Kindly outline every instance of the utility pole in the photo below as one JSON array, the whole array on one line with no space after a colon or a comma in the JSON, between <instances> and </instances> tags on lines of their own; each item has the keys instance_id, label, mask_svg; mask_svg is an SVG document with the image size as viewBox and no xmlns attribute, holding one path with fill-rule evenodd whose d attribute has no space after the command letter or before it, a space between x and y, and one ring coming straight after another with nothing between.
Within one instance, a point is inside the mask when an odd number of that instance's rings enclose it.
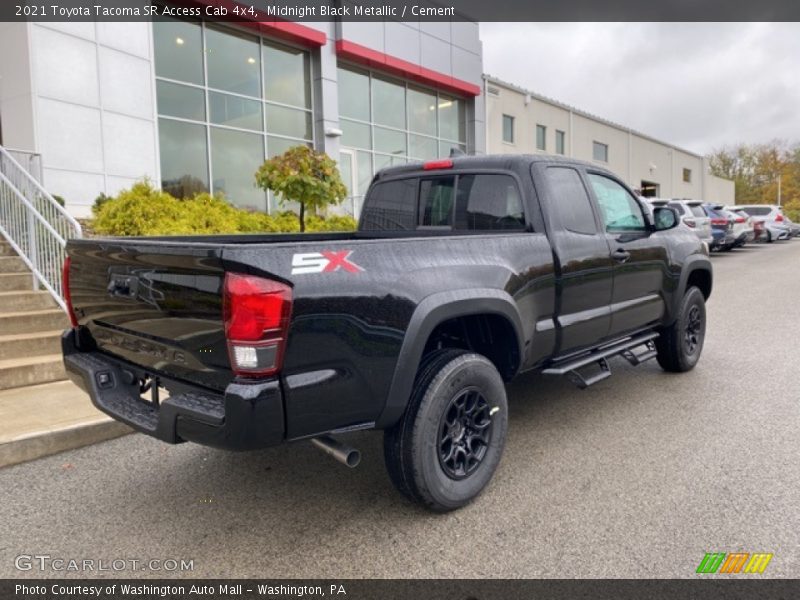
<instances>
[{"instance_id":1,"label":"utility pole","mask_svg":"<svg viewBox=\"0 0 800 600\"><path fill-rule=\"evenodd\" d=\"M781 204L781 174L779 174L778 177L777 201L777 203L780 208Z\"/></svg>"}]
</instances>

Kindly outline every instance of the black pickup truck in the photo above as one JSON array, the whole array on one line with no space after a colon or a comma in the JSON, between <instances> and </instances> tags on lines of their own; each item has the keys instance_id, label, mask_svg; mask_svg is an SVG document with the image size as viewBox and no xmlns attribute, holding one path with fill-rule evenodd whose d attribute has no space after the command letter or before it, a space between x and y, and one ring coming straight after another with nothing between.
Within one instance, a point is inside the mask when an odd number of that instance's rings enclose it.
<instances>
[{"instance_id":1,"label":"black pickup truck","mask_svg":"<svg viewBox=\"0 0 800 600\"><path fill-rule=\"evenodd\" d=\"M669 372L692 370L701 355L713 273L706 248L670 208L647 209L617 176L597 166L560 157L492 156L452 158L385 169L376 175L367 193L357 233L213 236L70 240L63 278L74 327L63 335L64 362L71 378L89 394L97 408L145 433L170 443L188 441L243 451L307 438L352 467L359 455L333 436L361 429L384 429L385 461L392 481L403 494L436 510L452 510L472 500L489 482L501 458L507 431L506 382L527 370L567 376L582 388L610 375L608 358L620 356L635 364L654 357Z\"/></svg>"}]
</instances>

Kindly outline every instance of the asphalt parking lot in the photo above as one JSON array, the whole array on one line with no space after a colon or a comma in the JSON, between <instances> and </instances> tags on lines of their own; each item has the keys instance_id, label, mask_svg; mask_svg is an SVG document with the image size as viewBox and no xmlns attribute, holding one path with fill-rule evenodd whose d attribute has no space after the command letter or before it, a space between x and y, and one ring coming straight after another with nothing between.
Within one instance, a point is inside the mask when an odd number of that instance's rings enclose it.
<instances>
[{"instance_id":1,"label":"asphalt parking lot","mask_svg":"<svg viewBox=\"0 0 800 600\"><path fill-rule=\"evenodd\" d=\"M619 358L612 361L614 376L583 392L565 381L525 375L509 387L510 429L506 452L492 485L473 505L454 513L436 516L406 502L393 489L383 467L381 436L371 432L347 438L364 452L361 466L349 471L305 442L251 454L226 453L188 444L172 447L139 434L0 470L0 577L66 575L15 570L14 558L21 554L42 554L69 559L192 559L195 567L188 577L489 577L691 577L706 552L773 552L765 577L800 577L800 295L800 241L753 246L714 256L715 288L708 306L709 324L704 355L695 371L681 375L664 374L654 360L635 369ZM113 576L164 576L163 572L121 572Z\"/></svg>"}]
</instances>

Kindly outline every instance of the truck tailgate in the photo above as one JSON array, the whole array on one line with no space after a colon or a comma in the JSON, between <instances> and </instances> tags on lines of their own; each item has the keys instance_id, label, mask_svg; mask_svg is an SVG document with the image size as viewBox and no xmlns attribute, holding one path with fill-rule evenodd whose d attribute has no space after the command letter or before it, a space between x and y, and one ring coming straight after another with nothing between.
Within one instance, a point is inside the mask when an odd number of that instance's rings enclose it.
<instances>
[{"instance_id":1,"label":"truck tailgate","mask_svg":"<svg viewBox=\"0 0 800 600\"><path fill-rule=\"evenodd\" d=\"M153 372L222 391L233 378L227 353L222 316L222 289L224 275L220 248L177 242L160 242L156 245L129 240L83 240L70 243L70 287L72 302L79 324L87 327L99 350L129 361Z\"/></svg>"}]
</instances>

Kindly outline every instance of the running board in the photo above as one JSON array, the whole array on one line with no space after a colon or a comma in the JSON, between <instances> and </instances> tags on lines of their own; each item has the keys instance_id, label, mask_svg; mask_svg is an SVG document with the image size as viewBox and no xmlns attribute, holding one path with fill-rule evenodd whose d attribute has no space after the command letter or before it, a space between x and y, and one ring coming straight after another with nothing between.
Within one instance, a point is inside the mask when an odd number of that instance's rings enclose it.
<instances>
[{"instance_id":1,"label":"running board","mask_svg":"<svg viewBox=\"0 0 800 600\"><path fill-rule=\"evenodd\" d=\"M612 343L572 359L567 359L541 372L546 375L565 376L578 387L584 389L611 376L611 371L607 359L619 355L626 359L631 365L636 366L655 357L657 353L654 341L660 334L651 332ZM593 373L579 372L583 369L594 364L600 369ZM644 350L637 353L633 350L644 345Z\"/></svg>"}]
</instances>

